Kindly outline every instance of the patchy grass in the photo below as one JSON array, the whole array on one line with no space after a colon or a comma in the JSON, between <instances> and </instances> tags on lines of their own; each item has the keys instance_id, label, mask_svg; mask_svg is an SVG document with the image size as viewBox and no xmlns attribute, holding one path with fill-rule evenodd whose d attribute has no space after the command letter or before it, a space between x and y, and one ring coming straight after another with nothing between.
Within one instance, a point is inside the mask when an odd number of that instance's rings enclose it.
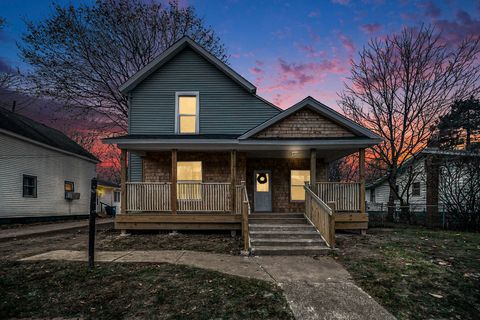
<instances>
[{"instance_id":1,"label":"patchy grass","mask_svg":"<svg viewBox=\"0 0 480 320\"><path fill-rule=\"evenodd\" d=\"M280 289L274 285L263 281L248 279L190 267L166 264L100 264L92 271L88 270L85 263L65 262L44 262L38 263L0 262L0 318L16 318L33 317L37 318L70 317L81 317L89 319L217 319L294 319Z\"/></svg>"},{"instance_id":2,"label":"patchy grass","mask_svg":"<svg viewBox=\"0 0 480 320\"><path fill-rule=\"evenodd\" d=\"M381 230L370 229L368 236L338 236L338 245L341 250L337 258L347 268L357 283L399 319L477 319L480 312L480 234L448 231L435 231L413 228Z\"/></svg>"},{"instance_id":3,"label":"patchy grass","mask_svg":"<svg viewBox=\"0 0 480 320\"><path fill-rule=\"evenodd\" d=\"M108 250L112 251L117 250L187 250L238 255L242 247L242 244L239 236L232 237L229 233L219 233L207 232L203 233L197 232L183 232L174 234L164 233L133 233L127 236L119 236L120 232L117 230L110 230L97 235L97 250Z\"/></svg>"}]
</instances>

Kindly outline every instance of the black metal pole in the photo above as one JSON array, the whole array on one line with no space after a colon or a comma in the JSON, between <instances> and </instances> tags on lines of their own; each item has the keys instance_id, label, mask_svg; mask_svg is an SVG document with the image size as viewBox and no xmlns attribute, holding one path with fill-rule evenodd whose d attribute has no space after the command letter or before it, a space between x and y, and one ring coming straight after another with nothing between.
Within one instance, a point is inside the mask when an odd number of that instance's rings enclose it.
<instances>
[{"instance_id":1,"label":"black metal pole","mask_svg":"<svg viewBox=\"0 0 480 320\"><path fill-rule=\"evenodd\" d=\"M89 232L88 255L88 264L90 269L94 268L94 257L95 243L96 221L96 199L97 195L96 192L97 186L97 182L96 178L91 179L90 204L89 227Z\"/></svg>"}]
</instances>

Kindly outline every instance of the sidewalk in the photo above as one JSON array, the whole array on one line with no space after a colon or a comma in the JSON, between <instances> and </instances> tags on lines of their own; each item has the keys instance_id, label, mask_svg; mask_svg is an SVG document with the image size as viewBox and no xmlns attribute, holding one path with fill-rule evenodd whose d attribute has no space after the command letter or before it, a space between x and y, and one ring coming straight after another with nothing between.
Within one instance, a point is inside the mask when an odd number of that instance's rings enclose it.
<instances>
[{"instance_id":1,"label":"sidewalk","mask_svg":"<svg viewBox=\"0 0 480 320\"><path fill-rule=\"evenodd\" d=\"M273 256L249 257L191 251L173 250L161 251L96 251L96 262L128 263L137 262L168 263L185 265L217 271L238 276L253 278L276 283L283 289L286 298L296 318L304 320L319 319L396 319L360 288L354 284L349 273L339 264L330 257L321 257L315 258L304 256ZM54 260L87 261L87 253L83 251L57 250L21 259L21 261Z\"/></svg>"},{"instance_id":2,"label":"sidewalk","mask_svg":"<svg viewBox=\"0 0 480 320\"><path fill-rule=\"evenodd\" d=\"M89 221L87 220L82 220L80 221L74 221L53 223L31 226L25 226L16 228L0 230L0 241L10 240L9 239L25 237L41 234L50 233L73 229L77 229L81 228L88 227ZM105 225L114 222L113 218L106 219L96 219L96 226Z\"/></svg>"}]
</instances>

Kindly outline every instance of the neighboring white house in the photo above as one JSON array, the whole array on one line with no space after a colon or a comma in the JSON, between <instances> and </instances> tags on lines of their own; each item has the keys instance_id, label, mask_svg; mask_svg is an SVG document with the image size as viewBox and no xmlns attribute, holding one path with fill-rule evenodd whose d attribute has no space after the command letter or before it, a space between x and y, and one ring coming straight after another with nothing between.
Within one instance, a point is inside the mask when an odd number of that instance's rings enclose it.
<instances>
[{"instance_id":1,"label":"neighboring white house","mask_svg":"<svg viewBox=\"0 0 480 320\"><path fill-rule=\"evenodd\" d=\"M115 207L116 213L120 213L121 203L121 192L120 185L107 181L102 180L98 180L97 187L97 207L96 209L97 213L106 213L106 206Z\"/></svg>"},{"instance_id":2,"label":"neighboring white house","mask_svg":"<svg viewBox=\"0 0 480 320\"><path fill-rule=\"evenodd\" d=\"M444 165L450 163L448 159L454 159L460 156L472 156L472 154L464 151L454 151L440 150L436 148L425 148L419 152L413 157L406 161L399 171L396 188L399 194L403 194L403 198L409 205L411 211L426 211L428 207L436 207L440 211L444 211L444 205L440 191L439 185L442 180L442 168L438 167L439 171L429 176L428 172L434 170L436 166L428 161L430 155L437 159L441 159ZM386 177L383 177L372 183L366 186L366 191L367 211L371 212L380 211L387 211L387 207L390 191L390 187ZM399 205L399 201L397 199L394 204ZM435 180L439 181L436 184Z\"/></svg>"},{"instance_id":3,"label":"neighboring white house","mask_svg":"<svg viewBox=\"0 0 480 320\"><path fill-rule=\"evenodd\" d=\"M95 166L99 160L59 131L41 124L19 114L0 108L0 219L31 218L39 218L59 216L81 216L89 214L90 200L90 189L91 179L96 176Z\"/></svg>"}]
</instances>

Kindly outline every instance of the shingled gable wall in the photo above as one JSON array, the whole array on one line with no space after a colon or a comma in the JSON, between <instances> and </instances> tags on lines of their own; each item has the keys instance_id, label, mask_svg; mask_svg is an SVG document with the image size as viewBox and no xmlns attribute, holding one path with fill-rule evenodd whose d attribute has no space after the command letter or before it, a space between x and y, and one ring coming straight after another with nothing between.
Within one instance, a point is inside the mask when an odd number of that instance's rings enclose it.
<instances>
[{"instance_id":1,"label":"shingled gable wall","mask_svg":"<svg viewBox=\"0 0 480 320\"><path fill-rule=\"evenodd\" d=\"M343 127L337 124L316 112L308 108L303 108L265 129L255 135L254 138L334 138L355 137L355 134Z\"/></svg>"}]
</instances>

